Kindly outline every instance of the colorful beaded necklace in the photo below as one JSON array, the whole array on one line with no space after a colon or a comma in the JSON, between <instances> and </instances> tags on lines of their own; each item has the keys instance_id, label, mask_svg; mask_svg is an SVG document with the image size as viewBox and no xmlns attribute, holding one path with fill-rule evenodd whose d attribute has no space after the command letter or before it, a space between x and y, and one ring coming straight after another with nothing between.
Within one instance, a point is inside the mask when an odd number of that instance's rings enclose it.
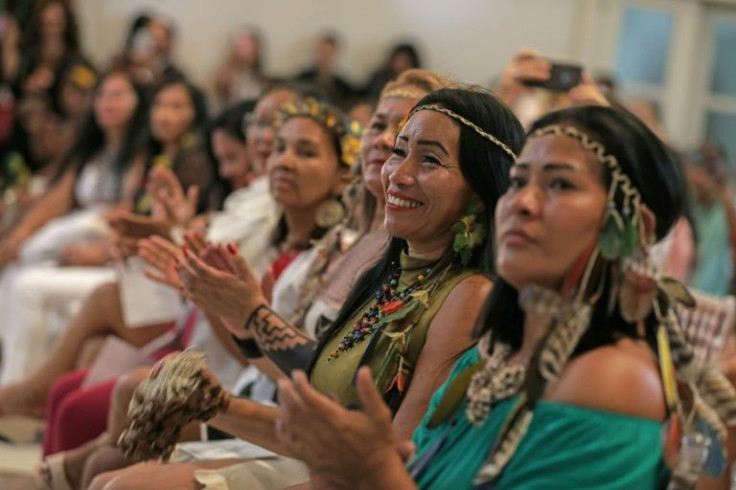
<instances>
[{"instance_id":1,"label":"colorful beaded necklace","mask_svg":"<svg viewBox=\"0 0 736 490\"><path fill-rule=\"evenodd\" d=\"M399 281L402 269L398 268L394 269L389 276L387 282L379 289L375 293L376 304L369 308L354 325L352 329L341 339L336 350L329 355L328 362L337 358L343 353L365 339L370 337L373 332L383 324L382 320L388 316L400 311L412 298L411 294L417 291L431 272L431 268L427 267L424 271L403 290L399 290Z\"/></svg>"}]
</instances>

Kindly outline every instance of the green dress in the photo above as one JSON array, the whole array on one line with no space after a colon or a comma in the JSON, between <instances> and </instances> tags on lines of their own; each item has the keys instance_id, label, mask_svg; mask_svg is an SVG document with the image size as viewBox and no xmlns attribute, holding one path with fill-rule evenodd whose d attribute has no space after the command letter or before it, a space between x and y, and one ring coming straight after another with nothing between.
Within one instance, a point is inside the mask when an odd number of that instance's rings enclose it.
<instances>
[{"instance_id":1,"label":"green dress","mask_svg":"<svg viewBox=\"0 0 736 490\"><path fill-rule=\"evenodd\" d=\"M339 331L331 337L320 352L310 374L310 380L313 386L322 393L336 395L344 406L357 406L358 399L353 380L362 361L371 367L375 376L382 372L376 384L381 393L386 393L399 371L403 371L405 375L405 388L408 387L412 373L423 347L430 324L446 298L458 283L476 273L453 263L429 297L429 307L422 310L415 322L406 319L389 324L382 331L391 335L380 335L368 359L363 359L370 341L366 340L358 343L350 349L341 353L338 358L328 361L330 354L335 351L346 333L352 331L354 325L368 309L377 304L375 299L368 300ZM421 274L426 274L426 269L433 263L402 254L400 258L401 272L399 279L399 290L404 289ZM392 341L405 340L404 356L388 355Z\"/></svg>"},{"instance_id":2,"label":"green dress","mask_svg":"<svg viewBox=\"0 0 736 490\"><path fill-rule=\"evenodd\" d=\"M542 400L537 404L531 424L512 458L492 486L494 490L511 489L660 489L666 481L667 471L663 460L662 423L642 418L583 408L561 403ZM468 489L492 448L509 411L516 400L510 399L497 404L482 425L476 428L465 417L466 402L462 403L448 420L430 430L427 425L451 381L461 372L480 360L478 350L473 348L460 358L447 381L434 395L427 413L413 436L417 449L414 465L432 450L437 451L414 477L420 489ZM437 444L441 437L446 437L438 449Z\"/></svg>"}]
</instances>

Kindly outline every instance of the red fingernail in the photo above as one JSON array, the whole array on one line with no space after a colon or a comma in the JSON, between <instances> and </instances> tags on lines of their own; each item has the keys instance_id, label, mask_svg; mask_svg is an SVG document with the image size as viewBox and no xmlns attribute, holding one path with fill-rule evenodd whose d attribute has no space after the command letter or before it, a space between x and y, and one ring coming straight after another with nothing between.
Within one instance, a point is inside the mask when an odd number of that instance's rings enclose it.
<instances>
[{"instance_id":1,"label":"red fingernail","mask_svg":"<svg viewBox=\"0 0 736 490\"><path fill-rule=\"evenodd\" d=\"M187 249L188 248L182 247L184 257L187 258L189 258L189 253Z\"/></svg>"},{"instance_id":2,"label":"red fingernail","mask_svg":"<svg viewBox=\"0 0 736 490\"><path fill-rule=\"evenodd\" d=\"M229 243L228 245L227 243L227 250L233 255L237 255L237 250L233 244Z\"/></svg>"}]
</instances>

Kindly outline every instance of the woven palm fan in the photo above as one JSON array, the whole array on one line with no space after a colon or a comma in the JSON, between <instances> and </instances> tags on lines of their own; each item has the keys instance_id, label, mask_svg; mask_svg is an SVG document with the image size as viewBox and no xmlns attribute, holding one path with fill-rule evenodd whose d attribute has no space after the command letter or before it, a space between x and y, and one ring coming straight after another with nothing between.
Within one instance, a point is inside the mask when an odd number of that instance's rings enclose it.
<instances>
[{"instance_id":1,"label":"woven palm fan","mask_svg":"<svg viewBox=\"0 0 736 490\"><path fill-rule=\"evenodd\" d=\"M168 359L155 378L149 377L139 385L129 405L128 414L129 425L120 436L118 443L126 458L140 461L153 459L168 460L184 426L195 420L205 421L227 408L230 399L228 393L208 375L204 355L194 351L185 351Z\"/></svg>"}]
</instances>

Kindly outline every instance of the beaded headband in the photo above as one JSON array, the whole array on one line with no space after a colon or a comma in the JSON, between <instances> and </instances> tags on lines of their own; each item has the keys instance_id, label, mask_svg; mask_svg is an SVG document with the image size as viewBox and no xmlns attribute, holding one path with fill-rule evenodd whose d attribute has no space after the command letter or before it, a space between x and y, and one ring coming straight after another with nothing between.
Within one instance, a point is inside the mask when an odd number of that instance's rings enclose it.
<instances>
[{"instance_id":1,"label":"beaded headband","mask_svg":"<svg viewBox=\"0 0 736 490\"><path fill-rule=\"evenodd\" d=\"M386 91L382 93L380 97L380 102L388 98L397 98L416 99L420 99L425 96L427 92L421 90L417 90L409 88L396 87L397 88Z\"/></svg>"},{"instance_id":2,"label":"beaded headband","mask_svg":"<svg viewBox=\"0 0 736 490\"><path fill-rule=\"evenodd\" d=\"M340 162L349 167L353 167L359 155L360 145L360 137L363 130L357 122L349 122L346 116L333 106L319 102L312 98L307 98L293 101L281 106L278 112L275 126L277 130L288 120L297 117L307 117L315 121L337 136L340 142Z\"/></svg>"},{"instance_id":3,"label":"beaded headband","mask_svg":"<svg viewBox=\"0 0 736 490\"><path fill-rule=\"evenodd\" d=\"M624 172L615 156L607 153L604 146L587 135L576 127L568 126L551 125L539 129L533 132L530 137L537 137L547 135L565 136L577 140L584 148L592 153L597 161L609 170L611 177L611 182L608 192L608 215L601 235L600 246L603 257L610 260L629 256L639 243L646 247L652 244L639 242L646 236L643 229L642 211L641 207L642 199L639 191ZM623 196L623 206L620 212L616 207L615 199L617 192Z\"/></svg>"},{"instance_id":4,"label":"beaded headband","mask_svg":"<svg viewBox=\"0 0 736 490\"><path fill-rule=\"evenodd\" d=\"M415 113L425 110L430 110L444 114L454 119L474 131L481 136L494 144L506 153L513 159L516 160L517 156L507 145L494 136L486 132L476 124L464 117L444 107L434 104L428 104L415 107L411 112L407 118L407 120L412 117Z\"/></svg>"}]
</instances>

